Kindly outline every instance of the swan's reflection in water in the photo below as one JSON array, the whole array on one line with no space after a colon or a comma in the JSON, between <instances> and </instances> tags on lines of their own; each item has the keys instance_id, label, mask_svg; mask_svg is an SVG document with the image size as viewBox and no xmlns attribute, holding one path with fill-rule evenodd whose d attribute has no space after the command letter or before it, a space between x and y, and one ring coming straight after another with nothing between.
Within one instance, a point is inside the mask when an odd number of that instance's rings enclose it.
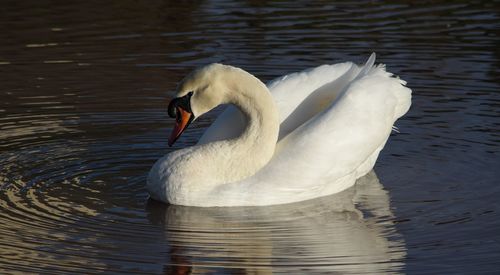
<instances>
[{"instance_id":1,"label":"swan's reflection in water","mask_svg":"<svg viewBox=\"0 0 500 275\"><path fill-rule=\"evenodd\" d=\"M401 272L406 253L403 240L395 230L387 192L383 190L378 178L373 172L359 180L355 186L339 194L299 203L265 207L204 208L164 205L151 201L147 204L151 222L164 226L168 247L165 272L177 274L202 274L208 272L226 270L222 273L237 274L265 274L278 271L305 272L376 273Z\"/></svg>"}]
</instances>

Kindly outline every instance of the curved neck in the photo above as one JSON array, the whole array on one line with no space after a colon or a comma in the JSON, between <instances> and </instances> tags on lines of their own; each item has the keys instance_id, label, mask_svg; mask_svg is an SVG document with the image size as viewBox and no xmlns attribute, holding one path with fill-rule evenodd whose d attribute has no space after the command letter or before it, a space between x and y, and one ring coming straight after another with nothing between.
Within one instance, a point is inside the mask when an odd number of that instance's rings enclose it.
<instances>
[{"instance_id":1,"label":"curved neck","mask_svg":"<svg viewBox=\"0 0 500 275\"><path fill-rule=\"evenodd\" d=\"M245 129L240 135L232 141L240 146L252 147L253 145L261 154L264 149L272 155L276 146L279 129L279 125L278 110L270 93L266 86L259 80L245 71L238 69L234 69L239 77L231 77L231 74L227 75L227 84L230 91L227 96L227 103L235 105L245 116L247 123Z\"/></svg>"},{"instance_id":2,"label":"curved neck","mask_svg":"<svg viewBox=\"0 0 500 275\"><path fill-rule=\"evenodd\" d=\"M239 108L246 118L247 123L243 132L236 138L213 142L201 145L197 150L203 167L203 172L214 180L211 184L222 184L241 180L256 173L260 169L267 164L274 154L279 132L279 115L273 99L267 87L255 77L241 69L231 68L226 72L221 80L228 89L223 103L232 104Z\"/></svg>"}]
</instances>

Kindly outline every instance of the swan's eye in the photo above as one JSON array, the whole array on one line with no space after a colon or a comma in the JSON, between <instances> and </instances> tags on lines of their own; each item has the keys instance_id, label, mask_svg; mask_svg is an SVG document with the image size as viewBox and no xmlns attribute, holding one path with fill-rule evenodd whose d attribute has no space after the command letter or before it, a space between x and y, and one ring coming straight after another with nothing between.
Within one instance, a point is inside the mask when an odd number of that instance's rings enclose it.
<instances>
[{"instance_id":1,"label":"swan's eye","mask_svg":"<svg viewBox=\"0 0 500 275\"><path fill-rule=\"evenodd\" d=\"M189 98L190 97L193 95L193 91L190 91L188 94Z\"/></svg>"}]
</instances>

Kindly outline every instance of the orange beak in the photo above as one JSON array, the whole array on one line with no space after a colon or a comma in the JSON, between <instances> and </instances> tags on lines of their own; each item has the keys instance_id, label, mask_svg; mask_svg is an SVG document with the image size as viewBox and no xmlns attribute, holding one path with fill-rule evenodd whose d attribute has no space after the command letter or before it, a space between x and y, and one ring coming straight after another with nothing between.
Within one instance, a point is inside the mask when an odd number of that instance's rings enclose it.
<instances>
[{"instance_id":1,"label":"orange beak","mask_svg":"<svg viewBox=\"0 0 500 275\"><path fill-rule=\"evenodd\" d=\"M177 105L176 119L176 123L174 128L169 138L168 143L169 146L172 146L181 135L187 127L192 121L194 117L192 113L185 110L181 107Z\"/></svg>"}]
</instances>

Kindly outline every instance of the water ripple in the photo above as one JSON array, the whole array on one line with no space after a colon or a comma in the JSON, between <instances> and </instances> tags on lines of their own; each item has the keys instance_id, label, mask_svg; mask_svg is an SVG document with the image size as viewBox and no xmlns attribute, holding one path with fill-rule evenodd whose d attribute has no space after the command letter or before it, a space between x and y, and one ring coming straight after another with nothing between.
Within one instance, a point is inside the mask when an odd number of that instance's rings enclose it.
<instances>
[{"instance_id":1,"label":"water ripple","mask_svg":"<svg viewBox=\"0 0 500 275\"><path fill-rule=\"evenodd\" d=\"M500 84L497 77L500 67L497 1L455 2L390 3L385 1L332 3L304 1L211 1L149 1L145 4L137 1L63 3L9 1L0 20L0 98L0 273L90 274L94 273L135 274L279 272L356 273L474 273L489 272L498 268L498 207L499 127ZM173 149L166 146L171 122L164 111L178 80L195 67L212 62L223 62L244 68L266 81L285 74L321 64L352 60L361 63L372 50L378 53L379 61L406 80L414 92L412 109L398 124L401 133L392 135L375 168L384 186L373 173L362 179L356 187L338 195L293 205L259 208L207 209L163 205L149 201L144 187L147 171L158 158L172 150L194 144L221 109L197 120Z\"/></svg>"}]
</instances>

